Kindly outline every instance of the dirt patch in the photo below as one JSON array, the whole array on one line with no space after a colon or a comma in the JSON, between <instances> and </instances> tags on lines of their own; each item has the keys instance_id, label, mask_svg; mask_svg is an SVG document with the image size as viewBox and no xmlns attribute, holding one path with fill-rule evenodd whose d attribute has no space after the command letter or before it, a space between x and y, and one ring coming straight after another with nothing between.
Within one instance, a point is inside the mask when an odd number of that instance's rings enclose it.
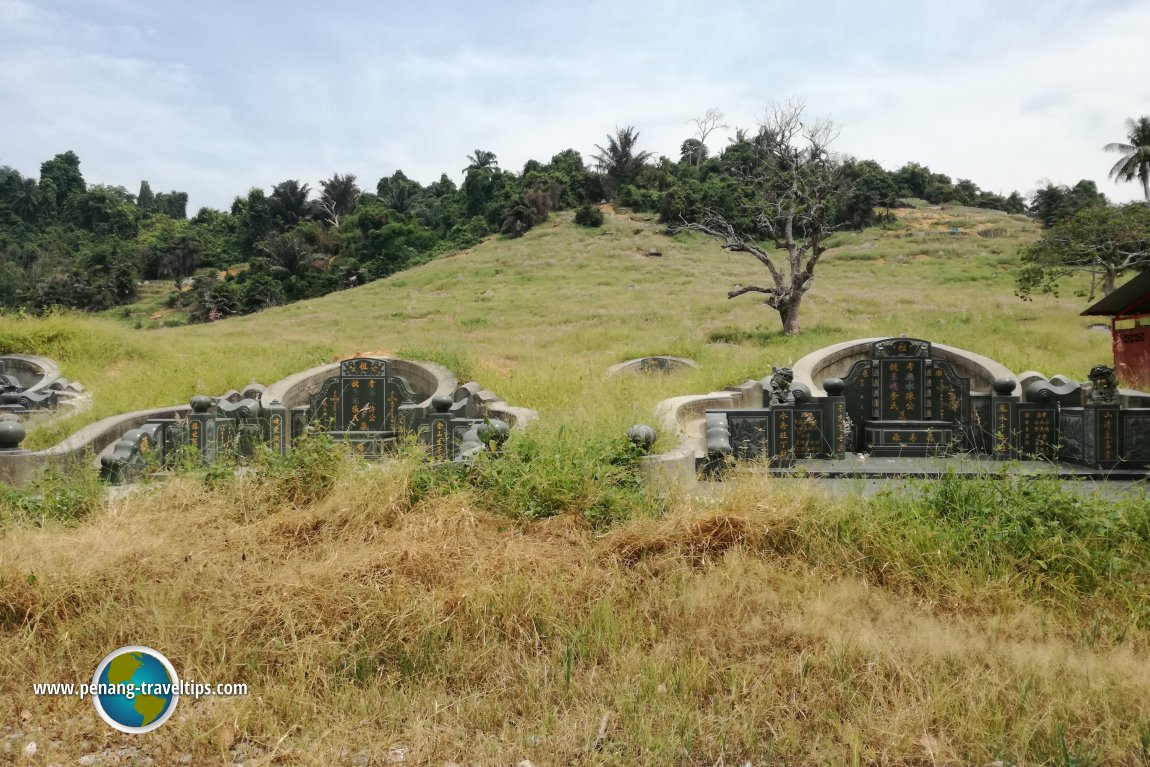
<instances>
[{"instance_id":1,"label":"dirt patch","mask_svg":"<svg viewBox=\"0 0 1150 767\"><path fill-rule=\"evenodd\" d=\"M360 351L349 354L340 354L330 359L330 362L339 362L350 359L363 358L387 358L394 355L394 351L383 349L385 350L367 351Z\"/></svg>"}]
</instances>

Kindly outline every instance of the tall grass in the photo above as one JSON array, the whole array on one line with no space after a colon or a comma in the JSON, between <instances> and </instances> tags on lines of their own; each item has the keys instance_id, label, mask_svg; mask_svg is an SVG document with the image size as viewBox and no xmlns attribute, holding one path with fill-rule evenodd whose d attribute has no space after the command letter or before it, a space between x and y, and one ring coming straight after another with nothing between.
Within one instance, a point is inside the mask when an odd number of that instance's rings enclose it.
<instances>
[{"instance_id":1,"label":"tall grass","mask_svg":"<svg viewBox=\"0 0 1150 767\"><path fill-rule=\"evenodd\" d=\"M536 492L486 476L445 493L430 492L426 465L410 459L372 466L338 450L298 457L211 481L193 473L140 489L75 523L10 527L0 539L0 722L20 723L16 748L35 738L45 758L65 762L102 749L131 746L159 763L251 760L290 764L386 763L401 747L411 764L480 763L705 764L723 763L1018 764L1140 764L1150 720L1150 674L1142 661L1150 635L1144 620L1116 620L1146 590L1145 507L1088 500L1079 506L1052 490L1003 480L925 486L912 495L838 501L750 474L704 499L679 499L665 512L603 526L583 509L525 515L514 494ZM129 740L106 729L84 700L29 697L33 680L82 681L113 647L143 642L168 654L185 680L247 682L249 697L181 701L175 717L146 740ZM1127 559L1121 584L1083 579L1077 566L1048 574L1032 553L1060 545L1068 552ZM1024 519L982 508L985 501L1058 506L1042 522L1087 532L1083 543L1048 544L1049 531L1012 532ZM558 499L566 468L550 466ZM489 510L492 492L508 501Z\"/></svg>"}]
</instances>

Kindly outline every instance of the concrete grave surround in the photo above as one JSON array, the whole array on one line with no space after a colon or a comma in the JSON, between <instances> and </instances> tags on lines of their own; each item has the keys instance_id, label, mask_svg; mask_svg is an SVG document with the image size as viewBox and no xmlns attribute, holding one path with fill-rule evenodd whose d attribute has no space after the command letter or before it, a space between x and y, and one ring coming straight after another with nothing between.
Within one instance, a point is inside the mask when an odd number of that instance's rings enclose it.
<instances>
[{"instance_id":1,"label":"concrete grave surround","mask_svg":"<svg viewBox=\"0 0 1150 767\"><path fill-rule=\"evenodd\" d=\"M57 362L47 357L36 355L11 354L0 356L0 374L16 380L22 388L21 394L33 395L35 399L44 399L46 403L27 413L20 413L21 418L49 415L71 416L83 411L92 403L82 384L65 379Z\"/></svg>"},{"instance_id":2,"label":"concrete grave surround","mask_svg":"<svg viewBox=\"0 0 1150 767\"><path fill-rule=\"evenodd\" d=\"M184 404L142 410L111 416L81 429L56 445L43 450L31 451L21 449L0 451L0 482L15 486L24 485L37 479L50 469L67 471L83 464L98 463L101 455L109 452L127 431L140 428L153 419L187 419L192 413L191 405ZM390 369L407 380L420 400L419 405L430 410L433 398L446 396L456 401L466 400L469 405L507 423L513 428L519 428L538 417L534 410L512 406L474 381L461 385L451 371L436 363L387 358ZM228 391L215 400L237 402L246 397L260 400L265 406L277 400L289 408L305 406L326 380L339 373L340 361L312 368L285 378L269 386L249 385L242 392Z\"/></svg>"},{"instance_id":3,"label":"concrete grave surround","mask_svg":"<svg viewBox=\"0 0 1150 767\"><path fill-rule=\"evenodd\" d=\"M655 409L656 429L674 436L675 447L662 454L651 455L644 459L642 469L646 479L656 484L692 485L698 477L697 466L707 458L707 410L754 409L763 408L763 390L770 377L760 380L751 380L725 390L698 395L677 396L660 402ZM983 355L943 344L931 343L931 358L949 363L955 373L969 380L970 396L1011 398L1022 403L1020 410L1033 406L1025 404L1024 394L1028 391L1046 396L1046 392L1073 391L1077 382L1062 376L1047 379L1041 374L1031 370L1018 376L1003 365ZM793 365L794 385L807 387L814 398L827 397L823 384L829 379L842 379L856 362L870 359L872 346L879 342L900 340L896 338L865 338L832 345L806 355ZM1119 391L1117 406L1127 410L1150 408L1150 393L1123 389ZM1010 380L1014 385L1008 393L993 387L995 380L1005 387ZM1089 384L1085 384L1081 395L1088 401Z\"/></svg>"}]
</instances>

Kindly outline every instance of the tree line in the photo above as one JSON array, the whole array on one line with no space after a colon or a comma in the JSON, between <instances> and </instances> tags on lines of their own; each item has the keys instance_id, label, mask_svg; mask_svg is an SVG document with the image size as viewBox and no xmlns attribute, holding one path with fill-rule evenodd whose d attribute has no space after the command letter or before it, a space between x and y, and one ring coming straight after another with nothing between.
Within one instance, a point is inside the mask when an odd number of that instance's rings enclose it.
<instances>
[{"instance_id":1,"label":"tree line","mask_svg":"<svg viewBox=\"0 0 1150 767\"><path fill-rule=\"evenodd\" d=\"M26 177L11 167L0 167L0 306L42 311L57 306L99 311L134 301L140 280L172 280L178 287L170 303L187 311L193 321L211 321L359 285L475 244L492 234L517 238L557 210L576 209L575 221L594 226L603 220L596 204L607 200L636 211L653 213L671 227L693 226L724 242L757 248L761 262L779 249L798 259L790 293L776 285L740 288L738 293L766 292L768 302L796 303L813 278L813 265L829 231L875 225L906 198L1032 214L1051 228L1107 201L1089 180L1069 188L1046 184L1028 202L1017 192L1002 196L912 162L890 172L876 162L831 154L829 132L811 143L812 127L801 120L802 109L791 105L753 131L740 129L714 154L706 141L723 124L716 109L694 121L695 133L683 141L676 160L639 150L639 132L632 126L617 128L587 161L573 148L557 153L546 163L530 159L519 172L501 168L494 152L478 149L467 156L461 185L445 175L425 186L398 171L364 190L354 174L335 174L315 186L293 178L237 196L227 212L206 207L188 217L186 192L154 192L145 180L134 194L123 187L85 182L76 153L64 151L41 165L39 178Z\"/></svg>"}]
</instances>

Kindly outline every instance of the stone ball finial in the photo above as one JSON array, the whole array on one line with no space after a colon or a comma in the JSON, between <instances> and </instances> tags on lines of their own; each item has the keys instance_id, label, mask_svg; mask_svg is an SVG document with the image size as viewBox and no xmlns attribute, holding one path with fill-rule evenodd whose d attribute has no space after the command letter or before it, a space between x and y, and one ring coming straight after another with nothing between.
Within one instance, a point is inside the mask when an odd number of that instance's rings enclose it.
<instances>
[{"instance_id":1,"label":"stone ball finial","mask_svg":"<svg viewBox=\"0 0 1150 767\"><path fill-rule=\"evenodd\" d=\"M823 383L823 388L826 393L831 396L837 396L842 394L845 390L845 382L840 378L828 378Z\"/></svg>"},{"instance_id":2,"label":"stone ball finial","mask_svg":"<svg viewBox=\"0 0 1150 767\"><path fill-rule=\"evenodd\" d=\"M196 395L190 400L190 405L194 413L207 413L215 403L211 397L204 395Z\"/></svg>"},{"instance_id":3,"label":"stone ball finial","mask_svg":"<svg viewBox=\"0 0 1150 767\"><path fill-rule=\"evenodd\" d=\"M484 445L493 442L497 445L501 445L507 440L510 435L510 428L508 424L501 420L497 419L490 419L477 427L477 434Z\"/></svg>"},{"instance_id":4,"label":"stone ball finial","mask_svg":"<svg viewBox=\"0 0 1150 767\"><path fill-rule=\"evenodd\" d=\"M20 449L20 445L26 435L26 431L24 425L18 421L12 420L4 420L0 422L0 451L12 451Z\"/></svg>"},{"instance_id":5,"label":"stone ball finial","mask_svg":"<svg viewBox=\"0 0 1150 767\"><path fill-rule=\"evenodd\" d=\"M450 396L444 395L438 395L432 398L431 405L434 411L438 413L447 413L455 402Z\"/></svg>"},{"instance_id":6,"label":"stone ball finial","mask_svg":"<svg viewBox=\"0 0 1150 767\"><path fill-rule=\"evenodd\" d=\"M999 378L992 381L992 387L995 393L1000 396L1010 396L1018 383L1012 378Z\"/></svg>"},{"instance_id":7,"label":"stone ball finial","mask_svg":"<svg viewBox=\"0 0 1150 767\"><path fill-rule=\"evenodd\" d=\"M654 444L657 436L655 430L651 427L644 424L636 424L626 431L626 435L628 439L645 453L650 451Z\"/></svg>"}]
</instances>

